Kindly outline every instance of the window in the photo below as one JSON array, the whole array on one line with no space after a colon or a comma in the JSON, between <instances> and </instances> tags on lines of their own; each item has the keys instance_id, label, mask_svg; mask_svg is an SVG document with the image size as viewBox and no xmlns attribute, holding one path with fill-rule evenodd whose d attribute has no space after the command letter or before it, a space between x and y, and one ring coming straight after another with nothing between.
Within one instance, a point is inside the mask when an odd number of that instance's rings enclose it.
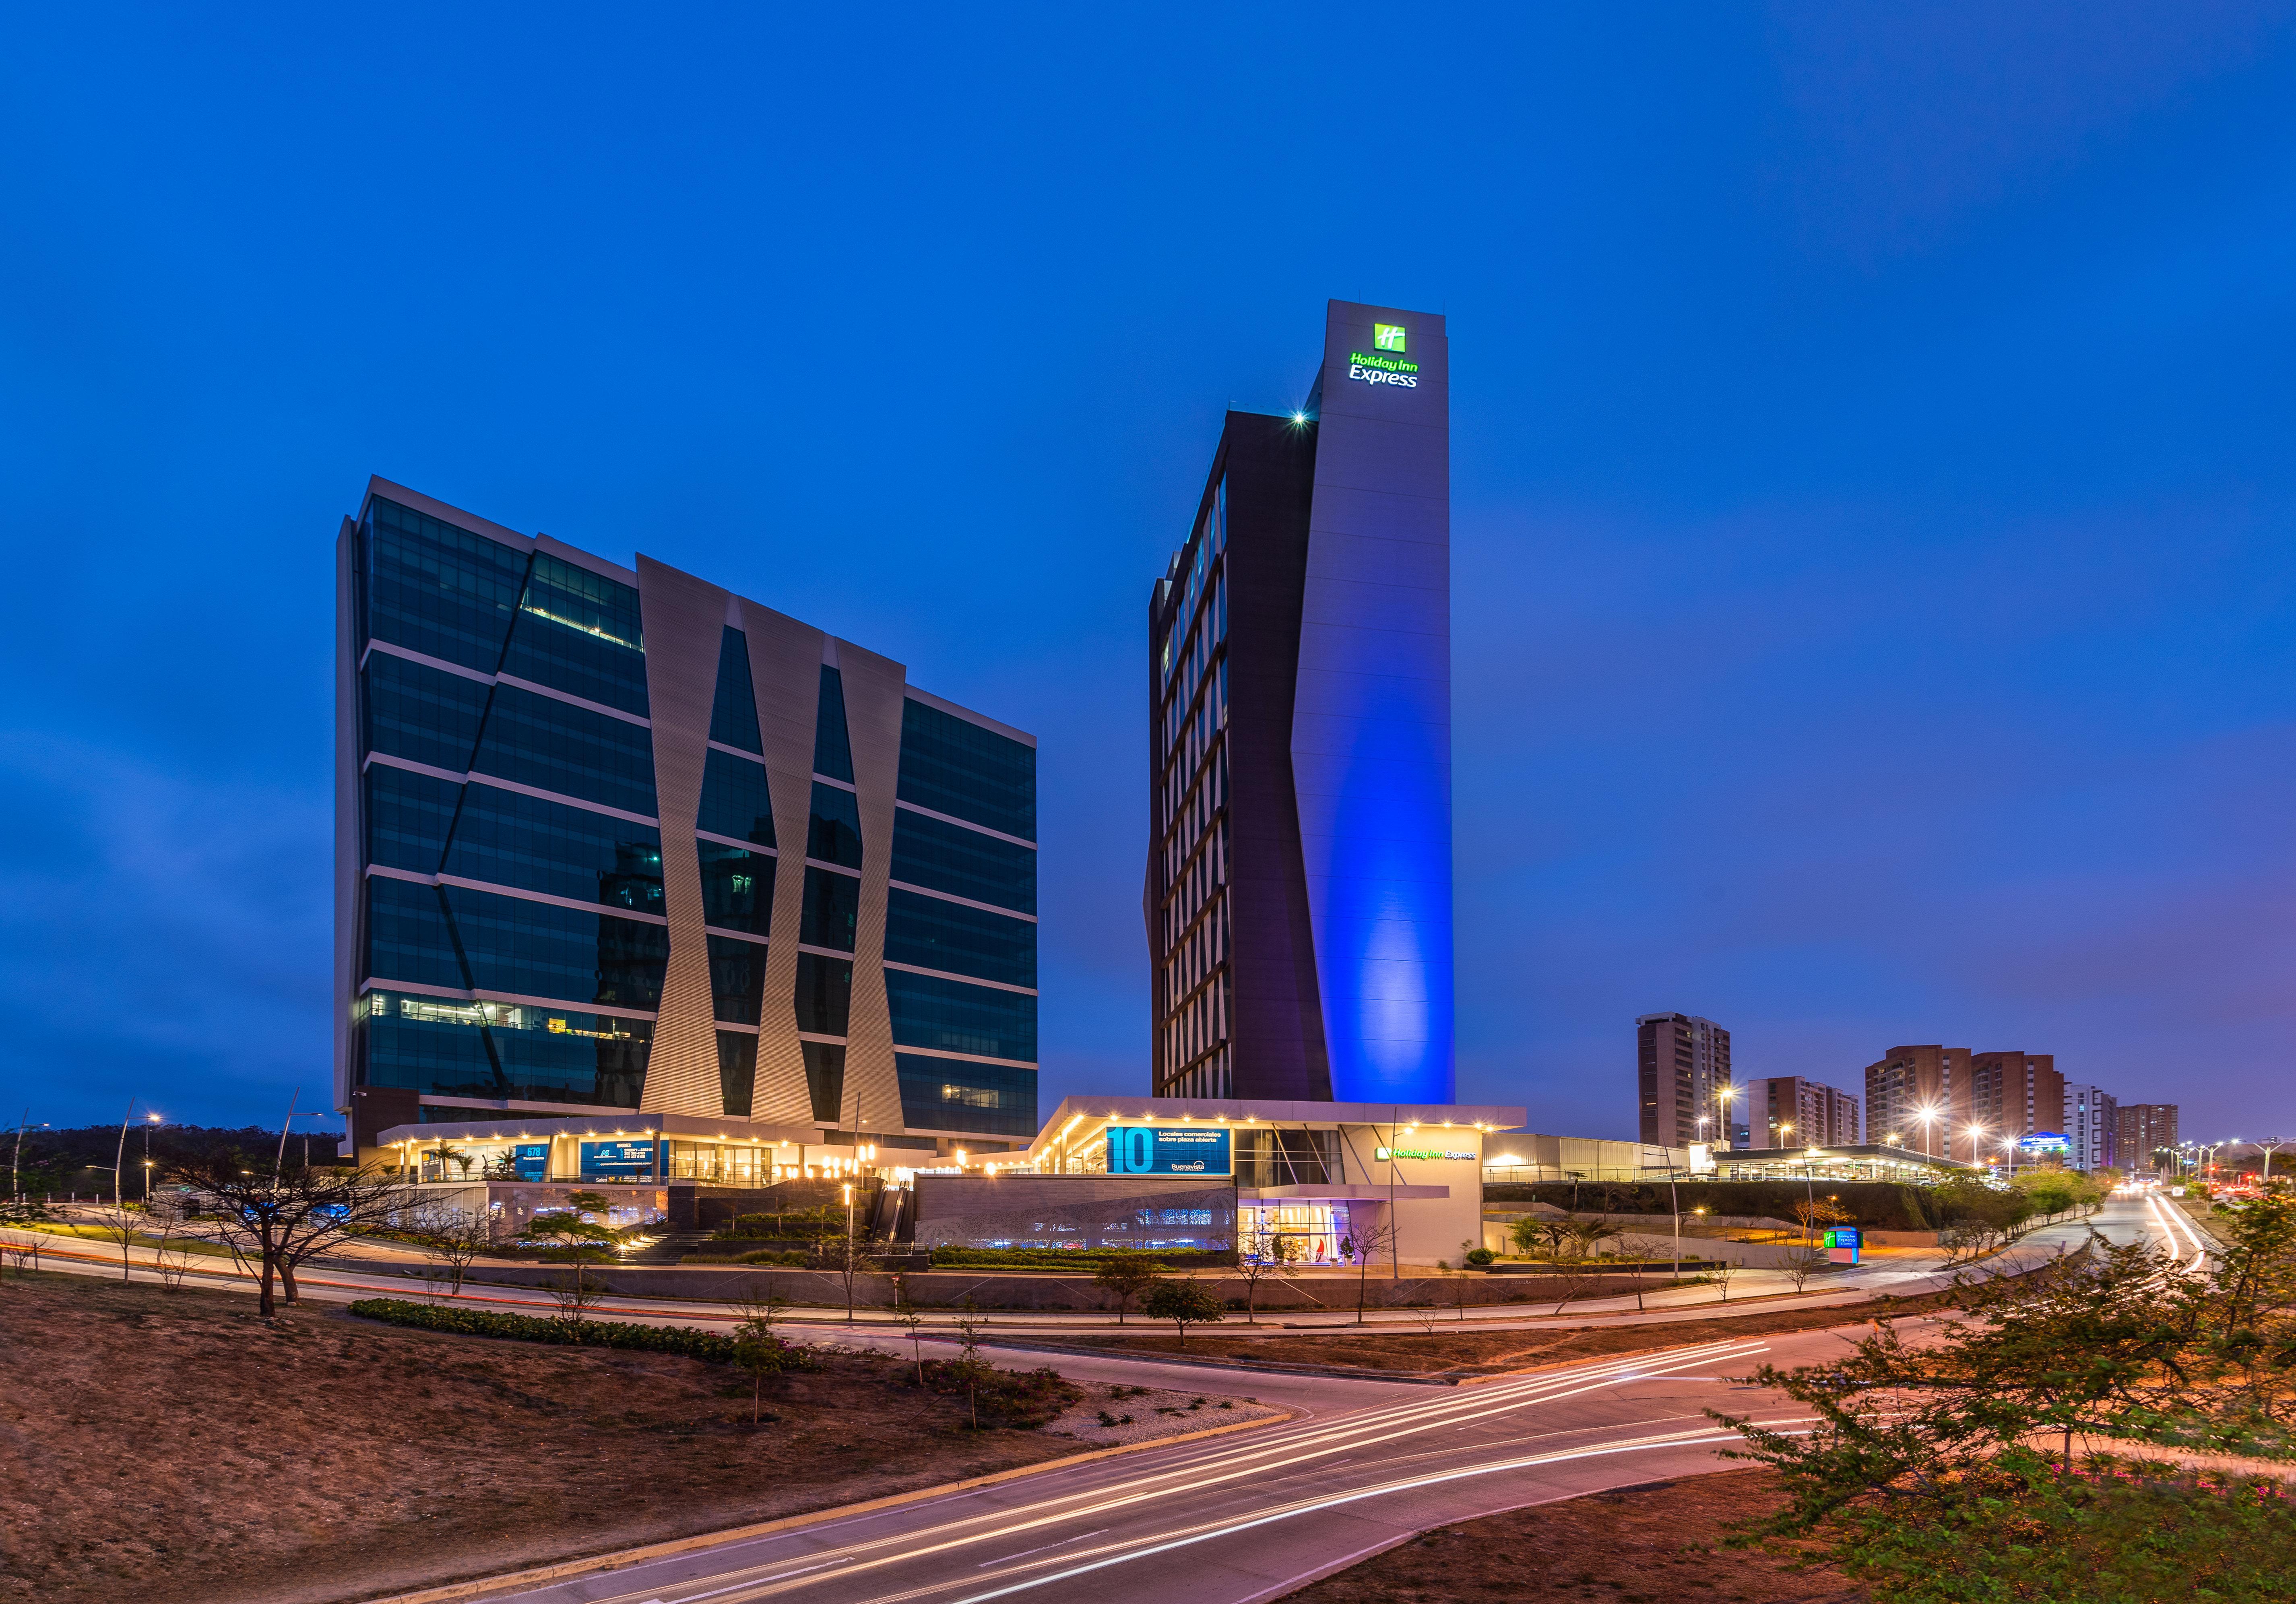
<instances>
[{"instance_id":1,"label":"window","mask_svg":"<svg viewBox=\"0 0 2296 1604\"><path fill-rule=\"evenodd\" d=\"M537 551L499 672L642 716L649 712L638 593L635 588Z\"/></svg>"},{"instance_id":2,"label":"window","mask_svg":"<svg viewBox=\"0 0 2296 1604\"><path fill-rule=\"evenodd\" d=\"M1034 1063L1037 1056L1037 998L1027 994L1001 991L901 970L885 970L893 1039L899 1045Z\"/></svg>"},{"instance_id":3,"label":"window","mask_svg":"<svg viewBox=\"0 0 2296 1604\"><path fill-rule=\"evenodd\" d=\"M714 1016L719 1021L760 1025L767 949L765 945L735 937L711 936L706 937L712 988Z\"/></svg>"},{"instance_id":4,"label":"window","mask_svg":"<svg viewBox=\"0 0 2296 1604\"><path fill-rule=\"evenodd\" d=\"M801 944L849 952L855 949L860 880L854 877L809 866L805 871L802 918L800 938Z\"/></svg>"},{"instance_id":5,"label":"window","mask_svg":"<svg viewBox=\"0 0 2296 1604\"><path fill-rule=\"evenodd\" d=\"M382 765L369 766L363 779L366 789L367 862L428 875L438 871L463 787L457 783Z\"/></svg>"},{"instance_id":6,"label":"window","mask_svg":"<svg viewBox=\"0 0 2296 1604\"><path fill-rule=\"evenodd\" d=\"M509 685L497 685L471 768L521 783L649 816L656 812L650 732L646 727Z\"/></svg>"},{"instance_id":7,"label":"window","mask_svg":"<svg viewBox=\"0 0 2296 1604\"><path fill-rule=\"evenodd\" d=\"M840 674L837 668L824 666L821 670L813 767L815 773L851 782L854 778Z\"/></svg>"},{"instance_id":8,"label":"window","mask_svg":"<svg viewBox=\"0 0 2296 1604\"><path fill-rule=\"evenodd\" d=\"M852 987L852 962L800 952L798 958L795 1003L797 1027L800 1032L842 1037L847 1034Z\"/></svg>"},{"instance_id":9,"label":"window","mask_svg":"<svg viewBox=\"0 0 2296 1604\"><path fill-rule=\"evenodd\" d=\"M1030 914L1037 912L1036 851L954 823L903 810L896 811L890 879Z\"/></svg>"},{"instance_id":10,"label":"window","mask_svg":"<svg viewBox=\"0 0 2296 1604\"><path fill-rule=\"evenodd\" d=\"M526 552L430 517L378 496L370 502L368 521L363 529L367 635L489 675L497 672L529 566Z\"/></svg>"},{"instance_id":11,"label":"window","mask_svg":"<svg viewBox=\"0 0 2296 1604\"><path fill-rule=\"evenodd\" d=\"M696 829L769 847L775 844L767 771L763 765L712 749L707 751Z\"/></svg>"},{"instance_id":12,"label":"window","mask_svg":"<svg viewBox=\"0 0 2296 1604\"><path fill-rule=\"evenodd\" d=\"M975 1133L988 1135L1025 1137L1037 1131L1037 1071L981 1064L922 1054L896 1052L896 1066L902 1097L904 1122L912 1128Z\"/></svg>"},{"instance_id":13,"label":"window","mask_svg":"<svg viewBox=\"0 0 2296 1604\"><path fill-rule=\"evenodd\" d=\"M857 797L851 792L816 782L812 787L808 857L857 869L862 867L862 841Z\"/></svg>"},{"instance_id":14,"label":"window","mask_svg":"<svg viewBox=\"0 0 2296 1604\"><path fill-rule=\"evenodd\" d=\"M842 1090L847 1050L841 1045L804 1041L800 1045L814 1119L834 1124L841 1122Z\"/></svg>"},{"instance_id":15,"label":"window","mask_svg":"<svg viewBox=\"0 0 2296 1604\"><path fill-rule=\"evenodd\" d=\"M709 738L723 744L761 754L762 749L745 633L727 626L723 632Z\"/></svg>"},{"instance_id":16,"label":"window","mask_svg":"<svg viewBox=\"0 0 2296 1604\"><path fill-rule=\"evenodd\" d=\"M378 651L370 654L363 675L365 749L457 773L467 770L480 735L491 685Z\"/></svg>"},{"instance_id":17,"label":"window","mask_svg":"<svg viewBox=\"0 0 2296 1604\"><path fill-rule=\"evenodd\" d=\"M775 857L704 839L697 841L706 924L760 936L768 934L776 866Z\"/></svg>"},{"instance_id":18,"label":"window","mask_svg":"<svg viewBox=\"0 0 2296 1604\"><path fill-rule=\"evenodd\" d=\"M656 828L480 782L467 787L450 844L437 866L448 874L653 914L664 912L660 835Z\"/></svg>"},{"instance_id":19,"label":"window","mask_svg":"<svg viewBox=\"0 0 2296 1604\"><path fill-rule=\"evenodd\" d=\"M749 1117L752 1108L755 1068L758 1036L748 1033L719 1031L716 1035L720 1074L722 1112L729 1117Z\"/></svg>"},{"instance_id":20,"label":"window","mask_svg":"<svg viewBox=\"0 0 2296 1604\"><path fill-rule=\"evenodd\" d=\"M905 699L898 798L1033 842L1036 832L1035 806L1036 752L1033 748L912 699Z\"/></svg>"},{"instance_id":21,"label":"window","mask_svg":"<svg viewBox=\"0 0 2296 1604\"><path fill-rule=\"evenodd\" d=\"M890 894L884 957L892 962L1031 987L1036 984L1037 927L1027 921L895 888Z\"/></svg>"}]
</instances>

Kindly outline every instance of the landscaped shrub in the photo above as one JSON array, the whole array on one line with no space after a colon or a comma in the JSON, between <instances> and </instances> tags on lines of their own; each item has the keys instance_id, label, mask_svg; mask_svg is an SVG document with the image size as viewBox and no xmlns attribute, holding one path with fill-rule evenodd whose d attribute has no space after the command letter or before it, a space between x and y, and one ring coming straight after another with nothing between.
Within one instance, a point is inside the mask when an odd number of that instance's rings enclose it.
<instances>
[{"instance_id":1,"label":"landscaped shrub","mask_svg":"<svg viewBox=\"0 0 2296 1604\"><path fill-rule=\"evenodd\" d=\"M982 1425L1037 1430L1083 1397L1081 1390L1049 1366L1025 1372L995 1369L978 1360L927 1360L921 1365L927 1389L947 1395L964 1395L971 1387ZM906 1368L895 1374L914 1374Z\"/></svg>"},{"instance_id":2,"label":"landscaped shrub","mask_svg":"<svg viewBox=\"0 0 2296 1604\"><path fill-rule=\"evenodd\" d=\"M800 1268L811 1267L815 1263L808 1253L791 1250L760 1249L738 1253L699 1253L682 1256L681 1264L764 1265Z\"/></svg>"},{"instance_id":3,"label":"landscaped shrub","mask_svg":"<svg viewBox=\"0 0 2296 1604\"><path fill-rule=\"evenodd\" d=\"M1494 1262L1496 1256L1490 1249L1479 1248L1468 1253L1465 1256L1467 1264L1477 1265L1487 1265Z\"/></svg>"},{"instance_id":4,"label":"landscaped shrub","mask_svg":"<svg viewBox=\"0 0 2296 1604\"><path fill-rule=\"evenodd\" d=\"M734 1364L740 1344L735 1338L692 1329L584 1320L570 1321L384 1298L356 1300L348 1306L351 1313L387 1323L480 1337L675 1354L713 1363ZM784 1370L809 1369L817 1362L811 1349L784 1342Z\"/></svg>"}]
</instances>

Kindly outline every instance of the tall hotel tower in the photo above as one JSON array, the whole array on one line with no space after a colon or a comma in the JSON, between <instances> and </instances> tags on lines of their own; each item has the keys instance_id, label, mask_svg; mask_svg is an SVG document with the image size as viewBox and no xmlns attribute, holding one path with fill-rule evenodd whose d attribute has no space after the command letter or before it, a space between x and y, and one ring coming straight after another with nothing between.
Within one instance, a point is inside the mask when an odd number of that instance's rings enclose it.
<instances>
[{"instance_id":1,"label":"tall hotel tower","mask_svg":"<svg viewBox=\"0 0 2296 1604\"><path fill-rule=\"evenodd\" d=\"M648 1143L587 1144L556 1159L513 1142L488 1162L592 1180L612 1172L762 1180L759 1154L821 1152L865 1142L927 1150L1028 1139L1036 1130L1035 755L1032 738L908 684L903 666L642 555L634 570L539 536L527 536L378 479L340 535L335 1094L362 1155L414 1125L546 1136L565 1124L627 1127Z\"/></svg>"},{"instance_id":2,"label":"tall hotel tower","mask_svg":"<svg viewBox=\"0 0 2296 1604\"><path fill-rule=\"evenodd\" d=\"M1443 318L1433 315L1331 302L1319 377L1300 412L1283 416L1229 412L1189 536L1153 589L1148 621L1152 819L1144 906L1153 966L1154 1094L1171 1097L1448 1105L1454 1087L1448 564L1447 357Z\"/></svg>"}]
</instances>

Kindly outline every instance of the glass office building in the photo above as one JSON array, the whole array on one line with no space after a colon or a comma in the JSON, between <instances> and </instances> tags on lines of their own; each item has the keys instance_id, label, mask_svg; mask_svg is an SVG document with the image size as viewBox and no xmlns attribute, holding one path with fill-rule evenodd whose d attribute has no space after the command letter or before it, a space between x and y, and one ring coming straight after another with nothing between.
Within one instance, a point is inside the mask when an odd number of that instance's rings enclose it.
<instances>
[{"instance_id":1,"label":"glass office building","mask_svg":"<svg viewBox=\"0 0 2296 1604\"><path fill-rule=\"evenodd\" d=\"M685 1117L765 1140L873 1142L924 1150L1026 1141L1037 1132L1035 749L1029 736L908 684L903 666L643 556L628 569L541 536L526 536L378 479L338 541L337 1101L362 1148L385 1127L521 1117L644 1124L631 1116Z\"/></svg>"},{"instance_id":2,"label":"glass office building","mask_svg":"<svg viewBox=\"0 0 2296 1604\"><path fill-rule=\"evenodd\" d=\"M1230 411L1190 534L1152 590L1148 622L1151 831L1144 904L1152 964L1153 1091L1158 1097L1448 1104L1453 1093L1447 334L1441 316L1331 302L1320 374L1300 411L1283 417Z\"/></svg>"}]
</instances>

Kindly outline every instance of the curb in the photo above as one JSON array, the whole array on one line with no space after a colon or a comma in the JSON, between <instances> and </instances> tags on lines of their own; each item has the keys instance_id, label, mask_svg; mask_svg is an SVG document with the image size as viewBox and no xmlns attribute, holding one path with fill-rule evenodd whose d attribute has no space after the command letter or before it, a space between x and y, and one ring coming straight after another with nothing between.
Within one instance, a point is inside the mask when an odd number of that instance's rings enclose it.
<instances>
[{"instance_id":1,"label":"curb","mask_svg":"<svg viewBox=\"0 0 2296 1604\"><path fill-rule=\"evenodd\" d=\"M444 1604L507 1588L528 1588L579 1575L669 1557L724 1543L745 1541L962 1493L1030 1476L1131 1453L1283 1424L1299 1418L1296 1411L1285 1410L1264 1419L1228 1424L1140 1443L1089 1451L982 1476L790 1517L619 1550L541 1567L444 1584L409 1592L363 1598L357 1604Z\"/></svg>"}]
</instances>

